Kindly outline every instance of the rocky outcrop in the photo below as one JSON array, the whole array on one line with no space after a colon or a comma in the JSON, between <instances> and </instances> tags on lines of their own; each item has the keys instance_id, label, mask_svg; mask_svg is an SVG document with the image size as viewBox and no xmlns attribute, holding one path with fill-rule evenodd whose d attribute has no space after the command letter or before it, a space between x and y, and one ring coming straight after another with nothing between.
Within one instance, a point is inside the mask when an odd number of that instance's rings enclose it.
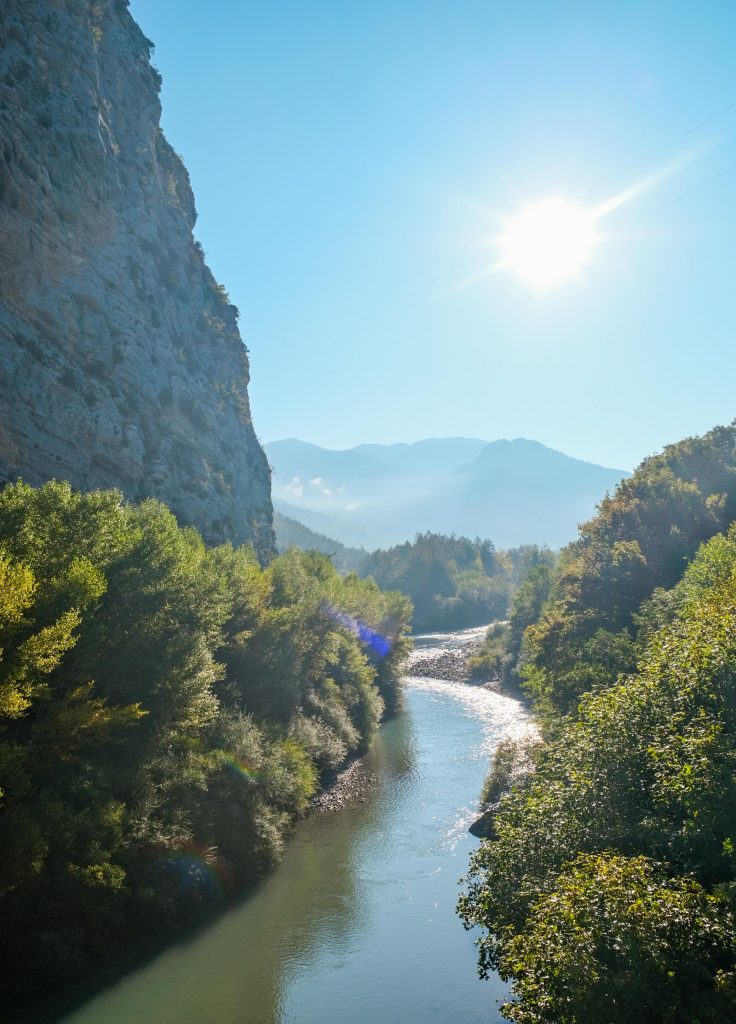
<instances>
[{"instance_id":1,"label":"rocky outcrop","mask_svg":"<svg viewBox=\"0 0 736 1024\"><path fill-rule=\"evenodd\" d=\"M56 477L83 489L116 486L134 501L152 495L168 503L182 522L196 525L208 541L252 541L263 555L273 550L269 468L252 426L248 399L249 361L237 327L237 311L209 271L191 232L197 215L186 169L160 131L159 75L149 62L151 46L127 10L127 0L3 0L0 16L0 481L21 477L32 485Z\"/></svg>"},{"instance_id":2,"label":"rocky outcrop","mask_svg":"<svg viewBox=\"0 0 736 1024\"><path fill-rule=\"evenodd\" d=\"M494 840L496 837L494 820L498 810L498 804L493 805L484 809L477 819L473 821L468 829L469 833L477 838L490 840Z\"/></svg>"}]
</instances>

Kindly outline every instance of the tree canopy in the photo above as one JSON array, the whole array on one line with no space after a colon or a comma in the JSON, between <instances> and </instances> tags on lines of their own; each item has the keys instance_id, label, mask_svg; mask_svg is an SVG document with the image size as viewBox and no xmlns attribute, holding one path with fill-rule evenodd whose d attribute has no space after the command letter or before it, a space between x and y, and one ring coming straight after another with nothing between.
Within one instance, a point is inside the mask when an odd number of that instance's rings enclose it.
<instances>
[{"instance_id":1,"label":"tree canopy","mask_svg":"<svg viewBox=\"0 0 736 1024\"><path fill-rule=\"evenodd\" d=\"M513 982L516 999L504 1008L508 1019L528 1024L616 1024L620 1022L716 1022L736 1016L736 860L736 525L723 530L733 516L734 430L730 427L670 449L642 466L581 530L581 539L564 552L557 578L528 588L543 596L535 615L521 633L516 663L541 713L544 741L516 753L528 762L522 774L509 769L509 750L504 748L487 790L494 801L491 835L474 856L460 910L468 925L481 925L480 969L495 969ZM517 595L519 616L536 604L521 595Z\"/></svg>"},{"instance_id":2,"label":"tree canopy","mask_svg":"<svg viewBox=\"0 0 736 1024\"><path fill-rule=\"evenodd\" d=\"M484 624L507 615L510 599L527 565L539 558L541 549L529 546L502 552L496 551L491 541L429 533L417 534L414 541L371 553L361 565L361 576L373 577L381 587L400 590L409 596L414 606L414 624L417 631L465 628Z\"/></svg>"},{"instance_id":3,"label":"tree canopy","mask_svg":"<svg viewBox=\"0 0 736 1024\"><path fill-rule=\"evenodd\" d=\"M0 491L0 849L0 983L6 992L58 984L132 937L179 926L224 899L229 889L262 873L280 854L286 829L324 779L352 753L366 748L387 704L394 704L411 608L402 595L382 593L373 581L341 576L325 556L291 550L262 569L250 548L206 547L194 529L180 529L173 515L158 501L128 505L117 491L75 493L67 484L51 483L37 490L19 482Z\"/></svg>"}]
</instances>

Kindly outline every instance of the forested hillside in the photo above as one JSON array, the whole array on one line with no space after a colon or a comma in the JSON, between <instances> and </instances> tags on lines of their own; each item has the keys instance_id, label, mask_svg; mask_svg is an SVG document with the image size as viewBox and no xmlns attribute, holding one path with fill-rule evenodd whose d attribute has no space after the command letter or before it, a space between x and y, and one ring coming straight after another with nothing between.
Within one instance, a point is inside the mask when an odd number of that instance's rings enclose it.
<instances>
[{"instance_id":1,"label":"forested hillside","mask_svg":"<svg viewBox=\"0 0 736 1024\"><path fill-rule=\"evenodd\" d=\"M504 1008L508 1019L529 1024L617 1024L625 1022L719 1022L736 1018L736 549L736 425L684 441L649 459L608 499L562 556L558 570L535 569L516 595L502 659L506 676L520 678L539 711L544 741L526 749L502 746L487 788L490 836L474 857L461 911L466 922L486 929L480 947L480 970L496 969L513 982L517 999Z\"/></svg>"},{"instance_id":2,"label":"forested hillside","mask_svg":"<svg viewBox=\"0 0 736 1024\"><path fill-rule=\"evenodd\" d=\"M417 535L414 541L371 553L361 565L361 575L372 577L383 588L402 591L410 597L414 606L414 627L418 631L466 628L484 624L507 615L510 601L521 578L525 577L532 566L550 561L552 556L547 549L529 545L503 552L497 551L491 541L428 533Z\"/></svg>"},{"instance_id":3,"label":"forested hillside","mask_svg":"<svg viewBox=\"0 0 736 1024\"><path fill-rule=\"evenodd\" d=\"M366 749L387 705L394 705L411 607L399 594L383 594L372 581L340 576L326 557L292 550L262 569L250 548L207 547L193 528L180 529L170 511L154 500L130 506L116 490L78 494L65 484L50 483L39 489L9 484L0 494L0 987L6 992L40 991L68 981L91 962L136 939L177 928L222 902L237 886L260 875L280 854L286 829L324 780L352 753Z\"/></svg>"}]
</instances>

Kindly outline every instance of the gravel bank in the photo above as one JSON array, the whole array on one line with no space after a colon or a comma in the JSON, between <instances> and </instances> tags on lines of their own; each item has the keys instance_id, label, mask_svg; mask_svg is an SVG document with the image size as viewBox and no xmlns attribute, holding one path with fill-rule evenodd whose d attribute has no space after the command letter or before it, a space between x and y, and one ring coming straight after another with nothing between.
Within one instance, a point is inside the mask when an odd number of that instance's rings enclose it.
<instances>
[{"instance_id":1,"label":"gravel bank","mask_svg":"<svg viewBox=\"0 0 736 1024\"><path fill-rule=\"evenodd\" d=\"M311 811L332 811L339 810L349 801L356 800L360 802L365 802L368 793L376 782L376 776L367 770L362 760L357 760L338 773L333 783L325 790L314 797L311 802Z\"/></svg>"},{"instance_id":2,"label":"gravel bank","mask_svg":"<svg viewBox=\"0 0 736 1024\"><path fill-rule=\"evenodd\" d=\"M408 665L405 674L411 677L427 677L455 682L464 682L468 680L468 660L479 651L484 641L480 637L476 643L469 644L462 651L450 651L441 649L434 651L430 649L415 653Z\"/></svg>"}]
</instances>

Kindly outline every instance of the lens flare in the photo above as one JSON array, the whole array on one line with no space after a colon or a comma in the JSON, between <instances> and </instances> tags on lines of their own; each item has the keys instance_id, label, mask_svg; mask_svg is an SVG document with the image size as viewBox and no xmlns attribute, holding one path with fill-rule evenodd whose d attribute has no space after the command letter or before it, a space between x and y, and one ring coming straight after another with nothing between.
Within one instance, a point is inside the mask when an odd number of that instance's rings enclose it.
<instances>
[{"instance_id":1,"label":"lens flare","mask_svg":"<svg viewBox=\"0 0 736 1024\"><path fill-rule=\"evenodd\" d=\"M385 657L390 651L393 645L392 639L373 629L359 619L337 609L323 601L321 606L323 613L335 622L357 636L359 640L379 657Z\"/></svg>"},{"instance_id":2,"label":"lens flare","mask_svg":"<svg viewBox=\"0 0 736 1024\"><path fill-rule=\"evenodd\" d=\"M222 758L221 762L226 771L232 774L256 782L266 780L267 774L252 763L244 759L237 758L233 755L229 754L224 754Z\"/></svg>"},{"instance_id":3,"label":"lens flare","mask_svg":"<svg viewBox=\"0 0 736 1024\"><path fill-rule=\"evenodd\" d=\"M231 872L214 849L191 842L161 856L155 866L156 873L175 885L180 895L194 902L209 905L222 902L232 893L234 886Z\"/></svg>"}]
</instances>

